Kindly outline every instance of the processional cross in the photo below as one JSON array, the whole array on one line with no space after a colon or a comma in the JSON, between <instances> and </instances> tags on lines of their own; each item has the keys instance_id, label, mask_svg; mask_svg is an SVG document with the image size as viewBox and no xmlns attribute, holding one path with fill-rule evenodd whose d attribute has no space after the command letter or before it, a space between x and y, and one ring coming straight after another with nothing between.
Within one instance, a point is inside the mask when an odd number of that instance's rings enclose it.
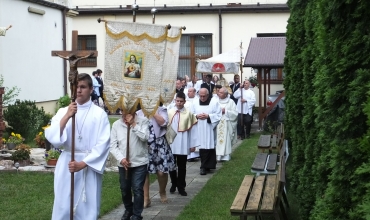
<instances>
[{"instance_id":1,"label":"processional cross","mask_svg":"<svg viewBox=\"0 0 370 220\"><path fill-rule=\"evenodd\" d=\"M77 50L78 38L78 31L74 30L72 33L72 51L52 51L51 54L53 56L59 56L59 57L69 61L70 69L68 75L68 79L70 83L71 97L71 101L75 103L77 90L78 81L77 83L78 71L77 69L79 60L85 59L89 57L98 57L98 51L86 50ZM74 198L74 171L71 174L71 183L70 188L71 186L70 207L70 220L73 220ZM75 114L72 118L72 136L71 157L71 161L74 161L75 143Z\"/></svg>"}]
</instances>

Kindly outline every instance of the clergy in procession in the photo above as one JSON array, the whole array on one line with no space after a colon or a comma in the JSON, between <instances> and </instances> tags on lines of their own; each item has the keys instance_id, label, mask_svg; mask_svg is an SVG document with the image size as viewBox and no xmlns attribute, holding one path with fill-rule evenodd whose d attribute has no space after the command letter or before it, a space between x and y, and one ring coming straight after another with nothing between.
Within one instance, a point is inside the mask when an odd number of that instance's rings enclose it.
<instances>
[{"instance_id":1,"label":"clergy in procession","mask_svg":"<svg viewBox=\"0 0 370 220\"><path fill-rule=\"evenodd\" d=\"M199 98L197 96L195 88L189 88L188 91L188 97L186 98L186 102L184 106L188 109L193 113L195 113L194 107L194 103L199 102ZM188 156L188 162L192 162L196 160L196 158L199 158L199 149L197 148L195 148L195 151L191 152Z\"/></svg>"},{"instance_id":2,"label":"clergy in procession","mask_svg":"<svg viewBox=\"0 0 370 220\"><path fill-rule=\"evenodd\" d=\"M209 91L205 88L201 88L199 92L199 102L194 104L195 111L198 122L197 126L198 132L198 138L200 142L199 151L200 157L201 159L200 174L204 175L212 169L216 169L216 155L215 146L216 144L215 129L220 120L222 116L221 108L217 100L211 98Z\"/></svg>"},{"instance_id":3,"label":"clergy in procession","mask_svg":"<svg viewBox=\"0 0 370 220\"><path fill-rule=\"evenodd\" d=\"M55 170L54 177L54 203L52 217L53 220L64 220L70 218L71 172L74 172L74 198L73 211L75 219L98 219L100 207L101 192L102 184L102 177L105 167L105 163L109 152L110 126L107 115L101 108L91 103L90 96L93 91L92 80L88 74L83 73L78 75L77 95L76 102L73 102L67 107L59 109L55 116L51 119L51 126L45 130L46 139L56 148L63 147L64 149L58 160ZM72 131L72 116L75 115L75 161L71 161Z\"/></svg>"},{"instance_id":4,"label":"clergy in procession","mask_svg":"<svg viewBox=\"0 0 370 220\"><path fill-rule=\"evenodd\" d=\"M171 137L169 141L174 158L177 165L177 170L171 171L169 172L172 185L171 184L170 193L174 193L177 189L181 196L187 196L187 192L185 191L186 183L185 179L186 175L186 171L187 157L191 151L194 151L196 146L198 146L197 142L198 138L196 126L197 120L194 114L186 108L184 106L185 102L185 94L182 92L178 92L176 98L176 108L173 108L168 111L169 125L168 123L167 129L168 135L174 134L174 139ZM173 139L171 144L171 140Z\"/></svg>"},{"instance_id":5,"label":"clergy in procession","mask_svg":"<svg viewBox=\"0 0 370 220\"><path fill-rule=\"evenodd\" d=\"M239 112L238 119L238 123L237 132L238 136L242 139L251 137L250 136L251 126L252 121L252 117L253 105L254 107L256 101L255 94L249 87L250 87L250 83L247 79L242 85L241 83L240 89L238 89L234 92L234 96L237 100L238 98L237 106L238 114ZM242 117L243 119L243 123L241 123L242 121Z\"/></svg>"},{"instance_id":6,"label":"clergy in procession","mask_svg":"<svg viewBox=\"0 0 370 220\"><path fill-rule=\"evenodd\" d=\"M238 112L237 111L235 102L229 97L228 90L223 86L219 91L218 95L219 97L218 101L220 105L222 113L221 119L217 127L216 135L217 139L216 146L216 151L217 161L230 161L231 146L237 141L236 135L237 136L236 132Z\"/></svg>"},{"instance_id":7,"label":"clergy in procession","mask_svg":"<svg viewBox=\"0 0 370 220\"><path fill-rule=\"evenodd\" d=\"M144 192L143 188L146 176L148 171L147 166L149 161L148 156L148 146L147 142L149 137L149 121L146 117L142 117L135 114L122 114L122 118L114 122L112 126L110 147L110 151L117 161L119 172L119 178L122 200L125 207L125 211L121 219L122 220L138 220L142 219L142 213L144 206ZM129 158L126 157L127 150L127 146L129 146ZM129 132L129 143L127 143L127 132ZM127 173L127 179L126 176L126 171Z\"/></svg>"}]
</instances>

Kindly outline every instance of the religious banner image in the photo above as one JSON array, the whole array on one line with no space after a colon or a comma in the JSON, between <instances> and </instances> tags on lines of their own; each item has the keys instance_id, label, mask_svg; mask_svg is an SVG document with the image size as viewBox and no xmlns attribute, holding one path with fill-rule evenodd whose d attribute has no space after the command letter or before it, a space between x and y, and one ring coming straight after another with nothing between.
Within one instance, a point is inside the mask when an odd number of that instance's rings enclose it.
<instances>
[{"instance_id":1,"label":"religious banner image","mask_svg":"<svg viewBox=\"0 0 370 220\"><path fill-rule=\"evenodd\" d=\"M105 22L106 34L105 63L105 103L111 112L115 112L118 107L125 113L132 113L136 111L136 107L140 104L141 108L146 116L150 116L154 114L159 105L162 100L161 95L166 94L166 97L173 97L175 89L175 83L177 75L177 66L179 50L179 43L181 36L181 31L179 27L172 27L169 29L164 25L160 25L126 22L116 22L109 21ZM167 35L171 29L171 35ZM166 66L174 66L170 68L166 68Z\"/></svg>"},{"instance_id":2,"label":"religious banner image","mask_svg":"<svg viewBox=\"0 0 370 220\"><path fill-rule=\"evenodd\" d=\"M124 59L125 65L124 74L123 76L125 77L137 79L141 79L142 69L141 67L143 62L143 54L142 52L134 51L125 51L125 61Z\"/></svg>"}]
</instances>

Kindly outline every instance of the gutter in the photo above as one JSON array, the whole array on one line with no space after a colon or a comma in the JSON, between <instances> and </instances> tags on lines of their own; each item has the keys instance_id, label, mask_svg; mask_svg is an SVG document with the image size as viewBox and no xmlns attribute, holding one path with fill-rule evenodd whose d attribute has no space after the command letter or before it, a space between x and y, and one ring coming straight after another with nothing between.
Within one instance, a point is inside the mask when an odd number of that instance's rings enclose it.
<instances>
[{"instance_id":1,"label":"gutter","mask_svg":"<svg viewBox=\"0 0 370 220\"><path fill-rule=\"evenodd\" d=\"M238 4L234 6L223 5L211 6L213 5L205 6L172 6L174 7L165 6L161 7L155 6L159 13L164 14L194 14L215 13L219 13L220 9L224 13L270 13L274 12L279 13L288 13L290 12L289 8L287 4L271 4L249 5L240 5ZM85 8L77 6L75 10L81 15L103 14L128 15L132 15L131 5L127 5L126 7L122 7L122 5L118 5L117 7L103 8ZM150 14L152 7L140 7L140 10L136 11L136 14Z\"/></svg>"}]
</instances>

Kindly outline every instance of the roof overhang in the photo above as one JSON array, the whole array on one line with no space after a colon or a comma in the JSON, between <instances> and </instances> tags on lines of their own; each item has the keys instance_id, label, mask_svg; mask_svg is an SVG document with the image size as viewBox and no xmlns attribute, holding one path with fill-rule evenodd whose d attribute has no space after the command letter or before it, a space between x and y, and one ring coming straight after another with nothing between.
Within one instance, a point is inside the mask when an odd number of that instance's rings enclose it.
<instances>
[{"instance_id":1,"label":"roof overhang","mask_svg":"<svg viewBox=\"0 0 370 220\"><path fill-rule=\"evenodd\" d=\"M51 8L53 8L61 10L67 9L69 8L63 5L58 4L50 2L51 1L39 0L22 0L25 1L30 2L41 5Z\"/></svg>"},{"instance_id":2,"label":"roof overhang","mask_svg":"<svg viewBox=\"0 0 370 220\"><path fill-rule=\"evenodd\" d=\"M273 13L283 13L281 12L289 13L289 7L285 4L270 4L250 5L241 5L237 4L232 6L225 5L205 6L169 6L155 7L159 14L193 14L216 13ZM76 6L76 10L78 11L80 15L101 14L113 14L132 15L131 5L123 6L125 5L118 5L117 7L101 8L85 8ZM136 14L150 14L153 7L140 7Z\"/></svg>"},{"instance_id":3,"label":"roof overhang","mask_svg":"<svg viewBox=\"0 0 370 220\"><path fill-rule=\"evenodd\" d=\"M245 59L243 67L262 68L280 68L284 67L284 62L286 46L286 37L256 37L251 39Z\"/></svg>"}]
</instances>

